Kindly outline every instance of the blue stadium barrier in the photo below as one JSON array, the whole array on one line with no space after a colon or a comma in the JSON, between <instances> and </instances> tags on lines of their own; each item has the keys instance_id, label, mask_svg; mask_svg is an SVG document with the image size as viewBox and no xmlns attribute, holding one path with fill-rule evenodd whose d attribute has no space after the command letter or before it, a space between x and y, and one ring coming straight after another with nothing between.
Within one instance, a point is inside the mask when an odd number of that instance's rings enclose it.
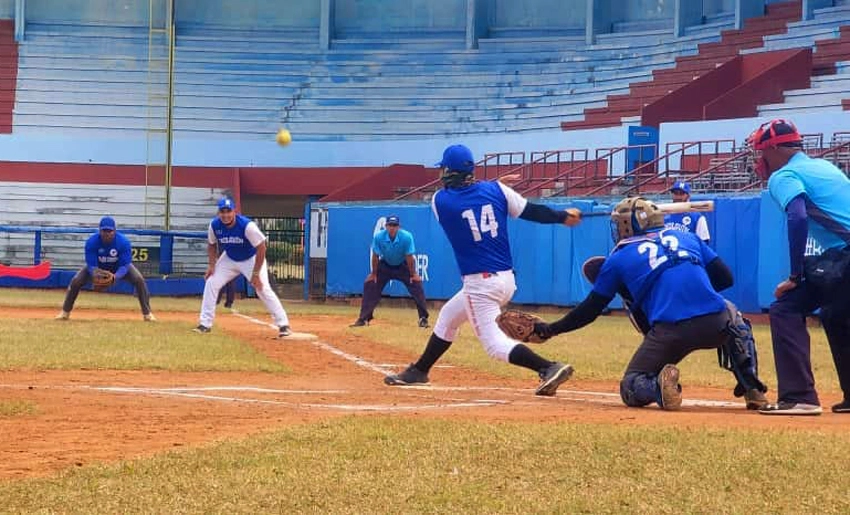
<instances>
[{"instance_id":1,"label":"blue stadium barrier","mask_svg":"<svg viewBox=\"0 0 850 515\"><path fill-rule=\"evenodd\" d=\"M208 235L204 232L147 230L149 229L120 229L123 235L158 236L160 240L160 252L158 273L167 276L173 272L173 246L175 237L205 239ZM202 294L204 287L204 277L162 277L164 278L145 278L151 295L178 296ZM34 227L22 226L8 226L0 225L0 233L33 234L33 265L41 263L43 234L82 234L89 235L97 232L97 228ZM78 270L52 269L50 274L46 279L36 281L11 277L0 277L0 287L41 288L66 288ZM107 291L114 293L133 293L132 285L120 280ZM83 245L81 241L79 249L81 267L83 263Z\"/></svg>"},{"instance_id":2,"label":"blue stadium barrier","mask_svg":"<svg viewBox=\"0 0 850 515\"><path fill-rule=\"evenodd\" d=\"M362 295L363 280L369 271L371 238L389 214L400 215L402 228L412 231L416 242L416 257L424 283L426 297L430 299L448 299L461 288L460 276L452 251L428 204L393 204L383 205L330 203L321 205L328 209L327 295L332 296ZM522 304L576 305L590 292L590 286L581 275L581 265L589 257L608 254L612 247L609 218L611 204L592 201L571 201L560 199L546 203L554 208L579 207L585 214L585 220L580 226L570 229L555 225L541 225L518 220L508 222L518 288L513 301ZM764 210L776 209L775 216L782 216L769 197L727 197L695 196L693 200L714 198L717 210L707 216L712 239L711 245L731 268L735 276L735 285L722 293L745 312L758 312L768 307L770 299L762 294L768 287L772 299L772 289L787 269L787 253L779 250L785 234L777 222L768 233L759 224L765 220ZM409 296L402 283L390 282L384 295L399 297ZM786 268L782 268L781 256L785 256Z\"/></svg>"}]
</instances>

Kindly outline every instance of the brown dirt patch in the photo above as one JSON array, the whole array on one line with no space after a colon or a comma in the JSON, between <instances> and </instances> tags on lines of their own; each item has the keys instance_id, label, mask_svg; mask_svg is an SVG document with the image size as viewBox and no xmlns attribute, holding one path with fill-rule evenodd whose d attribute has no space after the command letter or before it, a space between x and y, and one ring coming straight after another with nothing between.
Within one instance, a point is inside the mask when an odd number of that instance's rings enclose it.
<instances>
[{"instance_id":1,"label":"brown dirt patch","mask_svg":"<svg viewBox=\"0 0 850 515\"><path fill-rule=\"evenodd\" d=\"M38 406L37 414L0 419L0 478L17 478L44 475L74 466L134 458L172 449L251 434L332 417L371 414L405 416L464 417L475 420L672 425L683 427L732 427L762 429L846 430L850 418L827 413L820 417L766 417L745 411L740 403L733 407L689 406L673 414L653 408L629 409L620 404L616 383L573 380L564 385L556 398L534 397L535 378L511 380L461 368L437 368L431 373L433 388L404 388L384 386L380 371L341 357L309 341L282 341L273 339L274 330L238 317L219 316L216 328L231 333L292 370L292 374L86 370L74 371L0 371L0 399L29 401ZM311 332L338 350L372 364L405 364L415 357L345 330L349 320L331 316L298 317L294 324L298 331ZM686 387L685 398L737 402L728 390ZM3 308L3 318L51 318L55 310ZM74 318L139 318L136 312L75 310ZM159 319L185 322L188 330L195 322L195 315L186 313L157 313ZM835 396L824 396L825 406L837 400Z\"/></svg>"}]
</instances>

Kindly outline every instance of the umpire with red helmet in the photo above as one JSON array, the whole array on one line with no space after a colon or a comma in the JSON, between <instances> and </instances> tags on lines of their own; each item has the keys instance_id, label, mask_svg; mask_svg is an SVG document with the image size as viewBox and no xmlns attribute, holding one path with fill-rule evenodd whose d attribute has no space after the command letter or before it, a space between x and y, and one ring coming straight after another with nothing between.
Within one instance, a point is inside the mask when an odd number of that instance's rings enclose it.
<instances>
[{"instance_id":1,"label":"umpire with red helmet","mask_svg":"<svg viewBox=\"0 0 850 515\"><path fill-rule=\"evenodd\" d=\"M400 218L394 215L386 218L385 228L374 235L372 245L371 271L365 279L360 315L351 327L367 326L373 317L373 312L380 301L383 289L390 280L397 280L405 285L416 304L419 319L418 326L424 328L428 327L428 314L422 281L417 271L414 257L415 247L413 236L410 232L400 228Z\"/></svg>"},{"instance_id":2,"label":"umpire with red helmet","mask_svg":"<svg viewBox=\"0 0 850 515\"><path fill-rule=\"evenodd\" d=\"M788 278L777 285L769 313L772 339L778 382L778 402L761 409L761 414L798 415L817 415L822 412L812 371L810 352L810 338L804 318L820 307L822 320L845 399L831 409L837 413L850 413L850 292L850 179L831 163L822 159L811 159L802 150L802 138L793 123L785 120L774 120L764 124L750 135L748 142L754 153L755 171L767 183L770 195L786 213L790 256L790 272ZM822 255L805 257L808 237L813 237L824 250Z\"/></svg>"}]
</instances>

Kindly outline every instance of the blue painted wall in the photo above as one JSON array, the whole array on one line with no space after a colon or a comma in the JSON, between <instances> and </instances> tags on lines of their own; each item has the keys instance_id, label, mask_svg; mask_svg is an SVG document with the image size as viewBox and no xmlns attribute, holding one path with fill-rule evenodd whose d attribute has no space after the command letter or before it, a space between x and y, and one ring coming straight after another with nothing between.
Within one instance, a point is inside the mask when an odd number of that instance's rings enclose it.
<instances>
[{"instance_id":1,"label":"blue painted wall","mask_svg":"<svg viewBox=\"0 0 850 515\"><path fill-rule=\"evenodd\" d=\"M389 214L399 214L403 227L413 232L416 241L417 257L427 297L434 299L449 299L460 287L459 271L450 247L428 204L329 204L327 290L328 295L362 295L362 283L369 270L371 236ZM582 263L589 257L608 254L612 247L609 219L611 204L584 201L568 203L564 198L547 203L555 209L577 206L586 214L584 222L573 230L558 226L535 224L520 220L510 220L508 225L518 285L514 302L531 304L576 305L590 292L590 286L579 273ZM763 211L771 200L756 196L744 198L716 198L716 212L708 216L713 246L734 272L736 283L723 293L744 311L757 312L769 305L770 300L759 293L769 286L771 294L779 276L788 272L776 258L785 234L779 226L768 233L758 230ZM407 296L402 284L392 284L384 293L395 296ZM764 255L766 264L759 260Z\"/></svg>"},{"instance_id":2,"label":"blue painted wall","mask_svg":"<svg viewBox=\"0 0 850 515\"><path fill-rule=\"evenodd\" d=\"M15 11L15 0L0 0L0 19L13 19Z\"/></svg>"},{"instance_id":3,"label":"blue painted wall","mask_svg":"<svg viewBox=\"0 0 850 515\"><path fill-rule=\"evenodd\" d=\"M494 0L493 5L492 20L494 25L500 27L567 27L584 28L586 19L586 0L527 0L520 2L513 0Z\"/></svg>"},{"instance_id":4,"label":"blue painted wall","mask_svg":"<svg viewBox=\"0 0 850 515\"><path fill-rule=\"evenodd\" d=\"M377 32L419 29L442 29L465 30L466 22L466 0L335 0L335 26L339 35L348 32Z\"/></svg>"},{"instance_id":5,"label":"blue painted wall","mask_svg":"<svg viewBox=\"0 0 850 515\"><path fill-rule=\"evenodd\" d=\"M613 12L618 21L629 21L652 20L668 18L672 19L674 12L674 6L675 2L672 0L630 0L627 2L616 2L617 7Z\"/></svg>"},{"instance_id":6,"label":"blue painted wall","mask_svg":"<svg viewBox=\"0 0 850 515\"><path fill-rule=\"evenodd\" d=\"M280 27L319 28L320 20L320 0L240 0L236 3L232 0L180 0L175 3L178 23L204 24L244 28L265 28Z\"/></svg>"},{"instance_id":7,"label":"blue painted wall","mask_svg":"<svg viewBox=\"0 0 850 515\"><path fill-rule=\"evenodd\" d=\"M69 22L135 26L147 26L150 9L148 0L26 0L26 18L28 22Z\"/></svg>"},{"instance_id":8,"label":"blue painted wall","mask_svg":"<svg viewBox=\"0 0 850 515\"><path fill-rule=\"evenodd\" d=\"M734 13L735 0L703 0L703 14L707 16L720 13Z\"/></svg>"}]
</instances>

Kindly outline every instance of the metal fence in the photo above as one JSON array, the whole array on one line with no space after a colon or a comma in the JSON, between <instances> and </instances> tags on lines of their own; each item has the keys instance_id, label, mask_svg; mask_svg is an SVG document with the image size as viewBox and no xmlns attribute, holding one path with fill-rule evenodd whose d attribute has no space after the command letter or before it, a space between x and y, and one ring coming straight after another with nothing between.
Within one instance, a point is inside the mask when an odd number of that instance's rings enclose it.
<instances>
[{"instance_id":1,"label":"metal fence","mask_svg":"<svg viewBox=\"0 0 850 515\"><path fill-rule=\"evenodd\" d=\"M304 262L305 222L304 218L285 218L251 217L267 237L267 260L270 274L276 283L303 283L304 277Z\"/></svg>"}]
</instances>

